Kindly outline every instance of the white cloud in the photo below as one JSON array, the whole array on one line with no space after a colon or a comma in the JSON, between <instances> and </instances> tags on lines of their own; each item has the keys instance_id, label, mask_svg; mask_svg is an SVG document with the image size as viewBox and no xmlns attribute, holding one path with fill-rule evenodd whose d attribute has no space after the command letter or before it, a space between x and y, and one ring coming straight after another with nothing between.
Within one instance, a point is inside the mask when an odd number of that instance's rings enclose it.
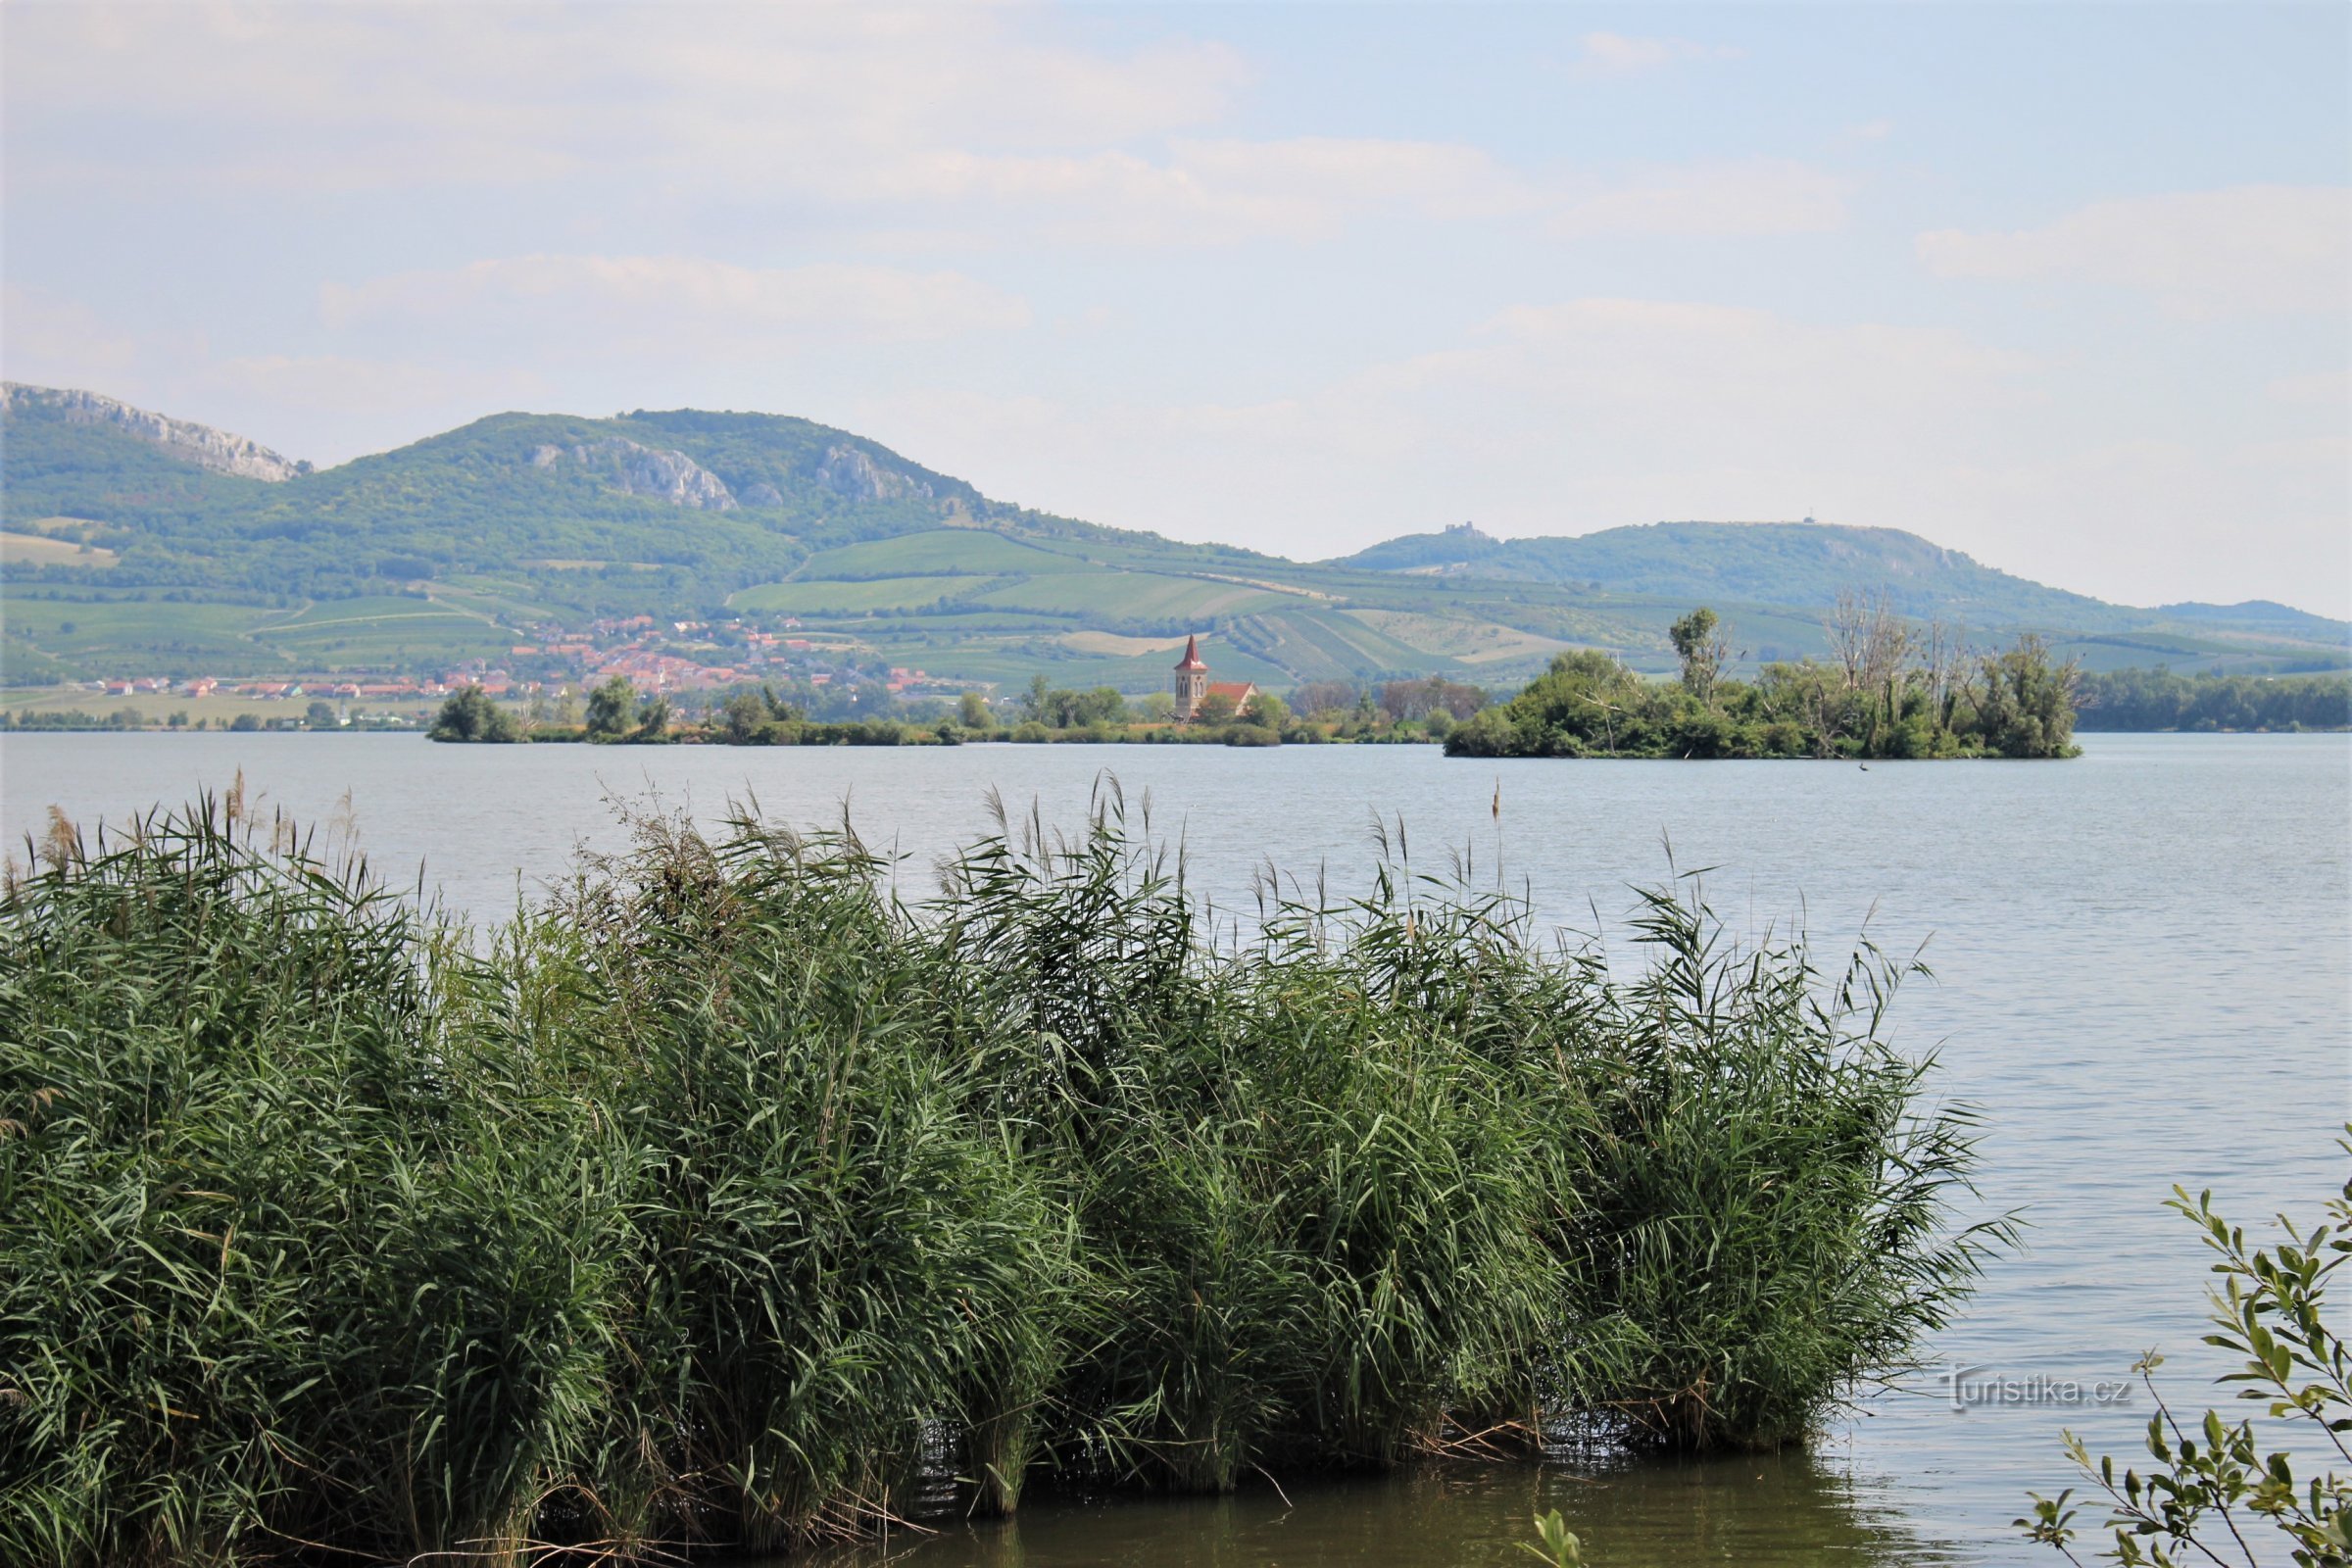
<instances>
[{"instance_id":1,"label":"white cloud","mask_svg":"<svg viewBox=\"0 0 2352 1568\"><path fill-rule=\"evenodd\" d=\"M1688 61L1738 58L1741 51L1730 47L1705 45L1678 38L1635 36L1596 30L1581 37L1575 69L1581 74L1594 75L1624 75L1638 74Z\"/></svg>"},{"instance_id":2,"label":"white cloud","mask_svg":"<svg viewBox=\"0 0 2352 1568\"><path fill-rule=\"evenodd\" d=\"M1225 46L1175 40L1115 54L1037 40L1028 15L1006 7L944 6L613 4L548 9L514 6L11 7L5 80L13 131L70 120L80 131L13 156L20 169L50 179L170 180L326 189L445 182L519 185L565 172L662 168L729 181L860 166L925 147L971 144L1012 150L1165 133L1219 119L1248 70ZM158 141L161 123L189 133Z\"/></svg>"},{"instance_id":3,"label":"white cloud","mask_svg":"<svg viewBox=\"0 0 2352 1568\"><path fill-rule=\"evenodd\" d=\"M1330 206L1286 203L1278 193L1219 186L1188 169L1118 149L1078 154L992 155L947 149L904 158L855 179L831 180L830 199L858 209L890 204L920 206L936 226L899 241L928 248L993 247L1009 233L1022 242L1152 247L1229 243L1261 236L1302 239L1326 230L1332 219Z\"/></svg>"},{"instance_id":4,"label":"white cloud","mask_svg":"<svg viewBox=\"0 0 2352 1568\"><path fill-rule=\"evenodd\" d=\"M2284 441L2238 441L2149 435L2114 441L2085 440L2048 456L2028 456L2012 448L1921 476L1936 492L1913 525L1941 541L1971 548L2008 569L2120 602L2148 606L2190 600L2229 603L2264 597L2338 617L2352 616L2352 533L2343 526L2352 503L2352 445L2339 436ZM1990 523L1983 546L1967 543L1970 515ZM2227 530L2228 548L2217 548L2217 529Z\"/></svg>"},{"instance_id":5,"label":"white cloud","mask_svg":"<svg viewBox=\"0 0 2352 1568\"><path fill-rule=\"evenodd\" d=\"M920 203L946 223L932 234L936 243L968 243L992 223L1016 223L1023 235L1061 244L1170 247L1230 244L1263 237L1302 242L1329 237L1355 219L1395 213L1436 219L1493 216L1537 209L1548 199L1545 193L1479 149L1458 144L1354 138L1302 138L1266 141L1175 139L1159 159L1116 149L1082 155L985 155L951 149L907 158L851 180L835 180L827 194L844 204Z\"/></svg>"},{"instance_id":6,"label":"white cloud","mask_svg":"<svg viewBox=\"0 0 2352 1568\"><path fill-rule=\"evenodd\" d=\"M1683 237L1762 236L1832 230L1845 225L1853 180L1789 159L1753 158L1720 163L1643 166L1612 173L1519 171L1467 144L1363 138L1175 139L1159 159L1121 150L1082 155L986 155L945 150L830 182L827 195L846 204L922 204L935 225L895 236L908 249L985 245L991 224L1010 225L1025 239L1069 245L1185 248L1269 239L1306 243L1337 237L1351 223L1401 216L1439 220L1540 219L1555 236L1645 235Z\"/></svg>"},{"instance_id":7,"label":"white cloud","mask_svg":"<svg viewBox=\"0 0 2352 1568\"><path fill-rule=\"evenodd\" d=\"M1334 215L1397 209L1430 218L1483 217L1527 210L1544 199L1535 181L1501 165L1482 149L1460 143L1330 137L1303 137L1277 141L1191 140L1174 143L1173 164L1206 185L1268 200L1321 207Z\"/></svg>"},{"instance_id":8,"label":"white cloud","mask_svg":"<svg viewBox=\"0 0 2352 1568\"><path fill-rule=\"evenodd\" d=\"M751 211L798 228L818 213L827 231L880 252L1078 245L1150 248L1331 239L1352 222L1399 215L1441 220L1553 214L1562 234L1751 235L1816 230L1842 221L1844 184L1825 172L1776 159L1607 172L1516 168L1465 143L1357 136L1217 137L1250 70L1228 46L1178 39L1116 52L1041 40L1039 18L1010 7L595 6L549 12L523 7L167 7L127 14L111 7L20 7L8 12L9 178L31 188L205 191L236 200L366 191L561 190L576 198L584 244L629 212ZM1592 34L1585 51L1611 72L1727 53L1679 40Z\"/></svg>"},{"instance_id":9,"label":"white cloud","mask_svg":"<svg viewBox=\"0 0 2352 1568\"><path fill-rule=\"evenodd\" d=\"M1845 225L1852 180L1788 159L1754 158L1728 163L1655 167L1610 183L1591 182L1568 188L1554 209L1554 231L1574 236L1608 233L1685 236L1772 235L1834 230Z\"/></svg>"},{"instance_id":10,"label":"white cloud","mask_svg":"<svg viewBox=\"0 0 2352 1568\"><path fill-rule=\"evenodd\" d=\"M917 389L874 396L855 412L862 425L989 490L1078 516L1188 538L1260 543L1298 557L1346 553L1381 537L1470 517L1497 534L1561 534L1668 517L1796 517L1907 528L2006 569L2127 603L2281 596L2341 614L2347 562L2345 455L2340 438L2266 442L2202 430L2119 436L2095 401L2070 395L2068 362L1989 346L1956 330L1872 323L1830 324L1701 302L1590 298L1508 310L1450 344L1249 403L1086 402ZM2238 529L2238 546L2217 557L2210 541L2220 518Z\"/></svg>"},{"instance_id":11,"label":"white cloud","mask_svg":"<svg viewBox=\"0 0 2352 1568\"><path fill-rule=\"evenodd\" d=\"M1665 516L1800 515L1845 502L1859 515L1897 492L1905 498L1869 520L1904 521L1919 472L1964 461L2001 430L2043 418L2046 402L2032 380L2039 362L1936 328L1812 325L1766 312L1680 302L1591 299L1504 312L1462 341L1281 397L1245 405L1075 404L926 394L877 401L871 415L915 450L992 490L1106 522L1152 527L1186 538L1277 539L1292 553L1330 553L1462 515L1503 532L1558 533Z\"/></svg>"},{"instance_id":12,"label":"white cloud","mask_svg":"<svg viewBox=\"0 0 2352 1568\"><path fill-rule=\"evenodd\" d=\"M547 401L551 387L543 375L519 363L433 364L357 354L262 354L221 356L201 331L131 332L112 322L77 300L11 284L5 291L0 371L9 379L97 391L152 410L243 433L291 456L333 460L436 432L500 408Z\"/></svg>"},{"instance_id":13,"label":"white cloud","mask_svg":"<svg viewBox=\"0 0 2352 1568\"><path fill-rule=\"evenodd\" d=\"M2144 291L2175 316L2193 318L2278 313L2338 313L2352 303L2352 187L2250 185L2226 189L2110 200L2091 204L2039 228L2001 232L1933 231L1917 237L1916 252L1936 276L2014 280L2056 279Z\"/></svg>"},{"instance_id":14,"label":"white cloud","mask_svg":"<svg viewBox=\"0 0 2352 1568\"><path fill-rule=\"evenodd\" d=\"M127 384L140 368L141 347L133 336L101 319L83 304L48 291L10 283L0 290L0 373L13 380L103 390Z\"/></svg>"},{"instance_id":15,"label":"white cloud","mask_svg":"<svg viewBox=\"0 0 2352 1568\"><path fill-rule=\"evenodd\" d=\"M2161 318L2344 308L2347 193L2265 185L2098 203L2016 232L1939 230L1887 270L1873 230L1829 273L1769 237L1844 229L1866 219L1839 162L1883 163L1872 83L1832 62L1814 93L1821 163L1744 154L1784 109L1787 83L1705 67L1737 52L1686 39L1591 33L1572 72L1635 83L1621 114L1555 123L1457 110L1493 80L1500 111L1528 80L1432 67L1427 101L1382 103L1381 77L1285 42L1267 60L1317 90L1243 103L1255 68L1214 41L1125 42L1152 24L1004 6L74 6L0 5L0 103L13 246L3 358L13 375L92 385L323 459L460 421L503 401L585 411L658 401L783 409L868 430L1003 494L1107 520L1313 553L1471 514L1493 529L1552 532L1667 515L1804 514L1908 525L1993 561L2106 593L2242 571L2295 584L2343 556L2342 378L2324 373L2343 319L2251 333L2168 333ZM2022 289L1962 303L1929 274L2113 289L2129 309L2082 324ZM2001 173L2002 139L1951 135L1904 169L1922 196ZM1956 333L1855 321L1857 297L1917 322L1972 302L2007 310L1992 336L2042 351L2025 359ZM1599 297L1496 313L1537 275L1568 293L1662 289L1784 303L1787 314ZM2041 122L2050 189L2086 176L2061 120ZM170 278L122 263L121 235L166 236ZM1742 100L1632 103L1708 75ZM1480 145L1416 134L1447 121L1494 126ZM1252 244L1264 251L1189 267L1188 248ZM2243 180L2282 166L2248 139ZM94 314L24 283L88 293ZM1684 163L1628 161L1668 145Z\"/></svg>"},{"instance_id":16,"label":"white cloud","mask_svg":"<svg viewBox=\"0 0 2352 1568\"><path fill-rule=\"evenodd\" d=\"M1026 326L1030 312L1022 300L960 273L827 264L788 269L757 269L691 257L531 255L485 260L451 270L412 271L320 288L319 310L328 327L342 329L393 320L459 338L521 336L541 354L685 351L720 357L770 351L780 340L881 343L934 340L966 332Z\"/></svg>"},{"instance_id":17,"label":"white cloud","mask_svg":"<svg viewBox=\"0 0 2352 1568\"><path fill-rule=\"evenodd\" d=\"M2272 402L2291 406L2314 406L2342 408L2352 403L2352 369L2334 368L2278 377L2265 384L2265 395Z\"/></svg>"},{"instance_id":18,"label":"white cloud","mask_svg":"<svg viewBox=\"0 0 2352 1568\"><path fill-rule=\"evenodd\" d=\"M136 330L93 308L83 300L48 289L9 282L0 291L0 376L32 384L84 389L157 408L180 386L180 376L191 367L205 363L214 350L208 333L197 327L176 326ZM183 417L201 417L180 410L165 409Z\"/></svg>"},{"instance_id":19,"label":"white cloud","mask_svg":"<svg viewBox=\"0 0 2352 1568\"><path fill-rule=\"evenodd\" d=\"M491 408L537 401L550 390L542 377L527 368L450 368L402 360L371 359L358 356L267 354L231 357L187 371L177 378L191 396L214 402L226 400L265 411L296 405L310 413L348 416L343 422L359 426L375 419L379 440L384 420L411 420L420 408L457 410L459 419L475 416Z\"/></svg>"},{"instance_id":20,"label":"white cloud","mask_svg":"<svg viewBox=\"0 0 2352 1568\"><path fill-rule=\"evenodd\" d=\"M517 363L462 366L347 354L263 354L198 362L172 368L154 390L153 407L249 433L289 456L308 458L323 465L433 435L504 409L550 407L563 401L538 368Z\"/></svg>"}]
</instances>

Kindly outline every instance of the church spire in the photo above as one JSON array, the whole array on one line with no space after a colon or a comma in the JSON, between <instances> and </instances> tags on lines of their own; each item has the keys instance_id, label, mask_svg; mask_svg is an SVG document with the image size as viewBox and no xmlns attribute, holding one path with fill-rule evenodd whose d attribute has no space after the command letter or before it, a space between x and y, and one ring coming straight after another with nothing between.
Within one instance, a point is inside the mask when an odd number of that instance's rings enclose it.
<instances>
[{"instance_id":1,"label":"church spire","mask_svg":"<svg viewBox=\"0 0 2352 1568\"><path fill-rule=\"evenodd\" d=\"M1199 653L1197 635L1188 635L1183 658L1175 664L1172 680L1175 717L1181 722L1193 719L1207 689L1207 665Z\"/></svg>"}]
</instances>

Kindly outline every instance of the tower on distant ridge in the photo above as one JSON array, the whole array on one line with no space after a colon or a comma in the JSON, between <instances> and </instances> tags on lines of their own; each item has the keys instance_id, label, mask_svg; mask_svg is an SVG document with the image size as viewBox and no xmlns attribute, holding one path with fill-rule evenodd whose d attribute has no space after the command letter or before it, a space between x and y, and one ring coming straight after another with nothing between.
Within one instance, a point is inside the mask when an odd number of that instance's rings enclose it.
<instances>
[{"instance_id":1,"label":"tower on distant ridge","mask_svg":"<svg viewBox=\"0 0 2352 1568\"><path fill-rule=\"evenodd\" d=\"M1208 683L1207 666L1199 654L1196 636L1189 635L1183 656L1173 669L1174 714L1179 721L1191 721L1207 691Z\"/></svg>"}]
</instances>

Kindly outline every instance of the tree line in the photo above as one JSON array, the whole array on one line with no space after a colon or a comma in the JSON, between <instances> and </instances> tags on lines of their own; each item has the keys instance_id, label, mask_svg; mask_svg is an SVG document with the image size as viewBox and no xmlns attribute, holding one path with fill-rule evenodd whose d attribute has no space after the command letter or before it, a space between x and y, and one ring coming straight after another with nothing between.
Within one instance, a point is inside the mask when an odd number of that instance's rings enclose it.
<instances>
[{"instance_id":1,"label":"tree line","mask_svg":"<svg viewBox=\"0 0 2352 1568\"><path fill-rule=\"evenodd\" d=\"M2158 668L2086 673L2078 678L2076 727L2087 731L2276 731L2341 730L2352 726L2352 675L2334 673L2270 677L2213 673L2188 676Z\"/></svg>"},{"instance_id":2,"label":"tree line","mask_svg":"<svg viewBox=\"0 0 2352 1568\"><path fill-rule=\"evenodd\" d=\"M1681 663L1678 682L1652 684L1603 652L1582 651L1557 655L1547 671L1506 704L1484 710L1446 736L1447 755L1476 757L1763 758L2055 758L2073 756L2075 663L2055 660L2040 637L2022 633L2004 652L1976 654L1939 622L1920 630L1878 596L1842 595L1826 624L1832 657L1767 663L1752 682L1726 676L1733 655L1718 614L1703 606L1674 623L1670 634Z\"/></svg>"},{"instance_id":3,"label":"tree line","mask_svg":"<svg viewBox=\"0 0 2352 1568\"><path fill-rule=\"evenodd\" d=\"M1674 682L1652 682L1597 650L1560 654L1542 676L1499 706L1482 688L1439 675L1373 683L1319 679L1282 696L1258 691L1245 705L1215 693L1179 733L1168 692L1132 698L1113 687L1056 688L1040 672L1006 714L975 689L955 700L899 701L876 688L745 687L684 710L615 675L588 693L584 711L569 693L519 714L472 686L450 695L430 731L436 741L484 742L560 739L637 744L683 739L737 745L954 743L978 739L1032 741L1181 739L1242 745L1330 741L1442 741L1457 757L1540 757L1905 759L2071 757L2074 731L2310 730L2352 728L2352 676L2177 675L2163 669L2085 673L2028 632L2000 651L1976 650L1938 621L1918 627L1878 598L1844 594L1827 621L1829 658L1767 662L1751 682L1727 675L1735 657L1719 615L1702 606L1669 628L1680 670Z\"/></svg>"}]
</instances>

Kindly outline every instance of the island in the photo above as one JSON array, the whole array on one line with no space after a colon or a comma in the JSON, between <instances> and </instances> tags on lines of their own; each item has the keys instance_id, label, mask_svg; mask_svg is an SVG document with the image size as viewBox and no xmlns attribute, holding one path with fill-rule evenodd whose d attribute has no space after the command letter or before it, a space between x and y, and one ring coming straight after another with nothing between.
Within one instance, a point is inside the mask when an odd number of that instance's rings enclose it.
<instances>
[{"instance_id":1,"label":"island","mask_svg":"<svg viewBox=\"0 0 2352 1568\"><path fill-rule=\"evenodd\" d=\"M1832 659L1768 662L1752 682L1724 676L1732 656L1719 615L1703 606L1673 623L1671 637L1682 665L1679 681L1649 683L1603 652L1580 651L1555 656L1548 669L1508 702L1480 711L1446 737L1446 755L1477 758L1819 759L2066 758L2080 755L2073 743L2075 664L2054 660L2043 638L2021 632L2004 653L1972 655L1938 623L1922 633L1879 600L1843 595L1827 624Z\"/></svg>"}]
</instances>

